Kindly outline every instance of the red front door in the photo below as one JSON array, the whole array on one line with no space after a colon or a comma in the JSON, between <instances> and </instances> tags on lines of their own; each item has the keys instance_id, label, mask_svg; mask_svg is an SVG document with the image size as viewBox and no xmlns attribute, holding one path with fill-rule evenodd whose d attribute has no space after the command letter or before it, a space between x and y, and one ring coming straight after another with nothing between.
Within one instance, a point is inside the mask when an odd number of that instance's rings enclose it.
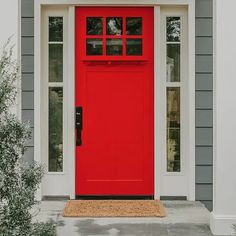
<instances>
[{"instance_id":1,"label":"red front door","mask_svg":"<svg viewBox=\"0 0 236 236\"><path fill-rule=\"evenodd\" d=\"M103 196L108 195L125 196L150 196L154 194L154 104L153 41L153 8L91 7L77 7L76 12L76 99L75 105L80 113L82 108L82 113L78 119L76 155L76 196L90 195ZM81 120L83 124L81 129Z\"/></svg>"}]
</instances>

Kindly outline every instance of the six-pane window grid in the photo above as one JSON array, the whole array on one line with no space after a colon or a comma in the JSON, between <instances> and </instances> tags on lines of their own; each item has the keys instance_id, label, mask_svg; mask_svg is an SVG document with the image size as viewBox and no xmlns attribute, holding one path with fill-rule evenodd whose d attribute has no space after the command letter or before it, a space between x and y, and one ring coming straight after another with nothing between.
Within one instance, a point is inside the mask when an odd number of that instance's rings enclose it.
<instances>
[{"instance_id":1,"label":"six-pane window grid","mask_svg":"<svg viewBox=\"0 0 236 236\"><path fill-rule=\"evenodd\" d=\"M180 72L181 64L181 17L176 17L171 16L166 18L166 154L167 172L181 172L181 113L180 115L181 107L181 103L180 105L181 97L181 70Z\"/></svg>"},{"instance_id":2,"label":"six-pane window grid","mask_svg":"<svg viewBox=\"0 0 236 236\"><path fill-rule=\"evenodd\" d=\"M86 17L86 55L89 56L99 56L103 55L114 56L139 56L143 55L142 48L143 41L142 34L142 17Z\"/></svg>"}]
</instances>

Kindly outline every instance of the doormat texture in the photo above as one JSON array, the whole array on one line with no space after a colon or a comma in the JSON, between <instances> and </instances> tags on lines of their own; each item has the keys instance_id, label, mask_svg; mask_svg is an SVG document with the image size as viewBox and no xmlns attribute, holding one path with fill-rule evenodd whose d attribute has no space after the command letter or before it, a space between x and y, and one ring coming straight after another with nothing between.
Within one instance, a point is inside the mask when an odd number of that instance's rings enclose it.
<instances>
[{"instance_id":1,"label":"doormat texture","mask_svg":"<svg viewBox=\"0 0 236 236\"><path fill-rule=\"evenodd\" d=\"M64 217L166 217L165 209L161 202L157 200L69 200L66 205L63 214Z\"/></svg>"}]
</instances>

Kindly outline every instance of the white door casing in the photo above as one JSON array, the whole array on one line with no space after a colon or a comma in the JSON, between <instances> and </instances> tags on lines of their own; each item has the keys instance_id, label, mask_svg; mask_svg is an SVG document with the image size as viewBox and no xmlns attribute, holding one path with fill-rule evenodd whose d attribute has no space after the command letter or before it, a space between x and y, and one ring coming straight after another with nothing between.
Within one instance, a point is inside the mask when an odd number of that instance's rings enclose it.
<instances>
[{"instance_id":1,"label":"white door casing","mask_svg":"<svg viewBox=\"0 0 236 236\"><path fill-rule=\"evenodd\" d=\"M188 4L188 11L186 7L163 7L152 3L154 1L146 1L142 5L154 6L155 26L154 32L155 34L155 44L154 48L155 52L155 56L154 60L155 66L154 71L155 89L155 189L155 198L162 196L186 196L190 200L195 200L195 138L195 121L194 117L195 101L195 89L194 66L195 62L194 35L194 6L194 1L175 1L171 0L169 5L180 4ZM46 126L47 120L45 114L47 114L47 89L45 82L47 79L47 61L45 53L45 45L47 42L44 33L47 26L45 19L47 15L62 14L65 18L65 31L66 35L64 59L64 85L66 101L64 100L64 135L64 172L59 174L57 173L47 173L38 194L38 199L45 195L58 196L58 195L69 196L72 200L75 196L75 154L74 149L75 145L74 116L74 36L74 15L75 5L66 5L66 0L64 7L48 6L43 6L40 4L52 4L59 1L46 0L35 2L35 96L35 140L34 159L39 162L47 163L47 152L45 135L48 131ZM165 136L163 128L163 116L160 116L165 109L165 102L163 98L163 86L162 82L163 74L163 61L164 56L161 34L163 24L161 18L167 12L174 14L183 14L186 31L186 50L184 59L188 67L185 72L189 82L184 85L189 102L184 105L186 105L184 122L186 122L185 132L187 137L182 142L186 144L184 156L189 159L185 163L185 170L184 175L170 175L163 172L163 162L165 159L165 143L163 143ZM125 4L121 1L114 1L115 5L138 5L136 1L127 1ZM78 5L83 5L83 1L77 1ZM177 184L182 187L176 189ZM96 1L98 5L102 2Z\"/></svg>"}]
</instances>

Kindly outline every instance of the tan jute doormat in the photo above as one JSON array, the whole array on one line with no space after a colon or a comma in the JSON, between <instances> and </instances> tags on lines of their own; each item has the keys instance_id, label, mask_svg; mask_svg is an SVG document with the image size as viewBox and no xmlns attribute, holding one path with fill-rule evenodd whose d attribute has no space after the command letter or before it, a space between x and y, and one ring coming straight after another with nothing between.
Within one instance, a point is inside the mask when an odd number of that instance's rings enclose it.
<instances>
[{"instance_id":1,"label":"tan jute doormat","mask_svg":"<svg viewBox=\"0 0 236 236\"><path fill-rule=\"evenodd\" d=\"M161 202L157 200L71 200L67 202L67 203L64 209L63 214L64 217L166 217L165 209Z\"/></svg>"}]
</instances>

